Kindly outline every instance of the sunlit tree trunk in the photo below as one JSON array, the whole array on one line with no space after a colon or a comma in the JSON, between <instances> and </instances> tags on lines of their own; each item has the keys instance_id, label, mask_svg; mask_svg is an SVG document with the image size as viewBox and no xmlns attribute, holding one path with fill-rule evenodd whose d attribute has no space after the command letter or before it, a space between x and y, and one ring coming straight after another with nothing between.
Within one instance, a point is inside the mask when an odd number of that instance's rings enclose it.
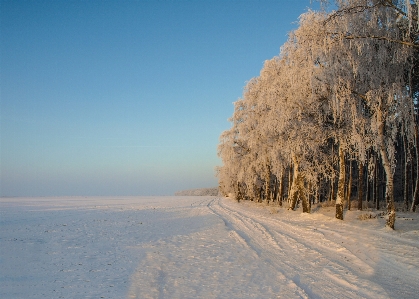
<instances>
[{"instance_id":1,"label":"sunlit tree trunk","mask_svg":"<svg viewBox=\"0 0 419 299\"><path fill-rule=\"evenodd\" d=\"M237 184L236 199L239 203L241 199L242 201L242 195L241 191L240 184L238 181Z\"/></svg>"},{"instance_id":2,"label":"sunlit tree trunk","mask_svg":"<svg viewBox=\"0 0 419 299\"><path fill-rule=\"evenodd\" d=\"M279 183L278 198L278 202L281 207L282 205L283 198L284 186L284 172L285 171L281 172L281 175Z\"/></svg>"},{"instance_id":3,"label":"sunlit tree trunk","mask_svg":"<svg viewBox=\"0 0 419 299\"><path fill-rule=\"evenodd\" d=\"M310 207L308 194L306 193L306 189L304 186L304 179L300 172L299 177L300 175L299 182L299 189L298 193L301 200L303 211L303 213L310 213Z\"/></svg>"},{"instance_id":4,"label":"sunlit tree trunk","mask_svg":"<svg viewBox=\"0 0 419 299\"><path fill-rule=\"evenodd\" d=\"M315 190L315 194L314 203L317 204L319 203L320 191L318 186Z\"/></svg>"},{"instance_id":5,"label":"sunlit tree trunk","mask_svg":"<svg viewBox=\"0 0 419 299\"><path fill-rule=\"evenodd\" d=\"M271 190L272 201L274 204L277 200L278 194L278 180L276 176L275 175L273 180L272 187L272 192Z\"/></svg>"},{"instance_id":6,"label":"sunlit tree trunk","mask_svg":"<svg viewBox=\"0 0 419 299\"><path fill-rule=\"evenodd\" d=\"M409 170L408 155L408 150L409 150L406 136L403 133L403 137L404 157L404 173L403 178L404 176L403 193L403 207L405 211L407 211L409 207L409 202L408 198L409 190L409 175L408 168Z\"/></svg>"},{"instance_id":7,"label":"sunlit tree trunk","mask_svg":"<svg viewBox=\"0 0 419 299\"><path fill-rule=\"evenodd\" d=\"M329 201L331 201L335 199L335 169L332 170L331 187L331 192L330 196ZM332 155L333 165L335 165L335 147L336 146L332 145Z\"/></svg>"},{"instance_id":8,"label":"sunlit tree trunk","mask_svg":"<svg viewBox=\"0 0 419 299\"><path fill-rule=\"evenodd\" d=\"M382 112L380 106L376 111L377 115L378 131L377 129L378 137L378 143L379 151L381 156L386 177L386 184L385 197L387 209L388 217L386 222L386 226L394 230L395 225L395 221L396 217L394 199L394 177L392 169L390 160L389 158L384 140L384 122Z\"/></svg>"},{"instance_id":9,"label":"sunlit tree trunk","mask_svg":"<svg viewBox=\"0 0 419 299\"><path fill-rule=\"evenodd\" d=\"M370 155L371 155L369 150L367 154L367 163L366 167L367 173L365 180L366 186L366 198L367 210L368 208L368 204L370 200L370 182L369 178L368 171L369 166L368 166Z\"/></svg>"},{"instance_id":10,"label":"sunlit tree trunk","mask_svg":"<svg viewBox=\"0 0 419 299\"><path fill-rule=\"evenodd\" d=\"M303 209L303 213L308 213L310 212L309 208L308 199L305 191L304 184L304 180L303 176L299 171L299 162L295 155L293 155L293 170L294 168L293 175L293 180L291 188L290 197L291 202L289 210L294 210L296 206L298 198L300 198L302 205Z\"/></svg>"},{"instance_id":11,"label":"sunlit tree trunk","mask_svg":"<svg viewBox=\"0 0 419 299\"><path fill-rule=\"evenodd\" d=\"M339 172L338 189L336 203L336 212L335 217L338 219L343 220L343 207L345 184L345 161L344 152L341 145L339 147Z\"/></svg>"},{"instance_id":12,"label":"sunlit tree trunk","mask_svg":"<svg viewBox=\"0 0 419 299\"><path fill-rule=\"evenodd\" d=\"M415 175L414 171L415 167L415 160L416 162L415 153L414 155L412 151L410 167L410 187L409 185L410 191L411 199L412 201L414 197L415 185ZM413 152L413 149L412 150ZM409 208L410 210L410 207Z\"/></svg>"},{"instance_id":13,"label":"sunlit tree trunk","mask_svg":"<svg viewBox=\"0 0 419 299\"><path fill-rule=\"evenodd\" d=\"M292 210L294 210L295 209L298 198L299 182L300 177L299 176L298 166L298 162L296 158L293 157L293 169L292 182L289 194L290 205L289 209Z\"/></svg>"},{"instance_id":14,"label":"sunlit tree trunk","mask_svg":"<svg viewBox=\"0 0 419 299\"><path fill-rule=\"evenodd\" d=\"M419 203L419 130L417 122L415 125L415 144L416 164L416 184L411 207L410 211L415 212L416 208L416 207Z\"/></svg>"},{"instance_id":15,"label":"sunlit tree trunk","mask_svg":"<svg viewBox=\"0 0 419 299\"><path fill-rule=\"evenodd\" d=\"M348 189L347 194L348 210L351 210L351 200L352 182L352 160L350 160L349 165L349 174Z\"/></svg>"},{"instance_id":16,"label":"sunlit tree trunk","mask_svg":"<svg viewBox=\"0 0 419 299\"><path fill-rule=\"evenodd\" d=\"M358 166L358 210L362 210L363 197L364 181L363 172L364 174L364 166L362 161L359 161Z\"/></svg>"},{"instance_id":17,"label":"sunlit tree trunk","mask_svg":"<svg viewBox=\"0 0 419 299\"><path fill-rule=\"evenodd\" d=\"M312 203L314 203L314 190L313 185L310 181L308 184L309 193L307 195L307 199L308 211L312 211L311 210Z\"/></svg>"},{"instance_id":18,"label":"sunlit tree trunk","mask_svg":"<svg viewBox=\"0 0 419 299\"><path fill-rule=\"evenodd\" d=\"M267 203L268 205L271 199L271 173L269 161L266 162L265 175L265 199Z\"/></svg>"},{"instance_id":19,"label":"sunlit tree trunk","mask_svg":"<svg viewBox=\"0 0 419 299\"><path fill-rule=\"evenodd\" d=\"M378 168L377 155L378 154L374 153L374 169L373 186L374 184L373 191L373 199L375 203L375 206L376 210L379 210L379 206L378 187Z\"/></svg>"},{"instance_id":20,"label":"sunlit tree trunk","mask_svg":"<svg viewBox=\"0 0 419 299\"><path fill-rule=\"evenodd\" d=\"M289 169L288 182L287 199L289 204L291 204L291 192L293 180L293 170L292 172L293 168L292 164L291 162Z\"/></svg>"}]
</instances>

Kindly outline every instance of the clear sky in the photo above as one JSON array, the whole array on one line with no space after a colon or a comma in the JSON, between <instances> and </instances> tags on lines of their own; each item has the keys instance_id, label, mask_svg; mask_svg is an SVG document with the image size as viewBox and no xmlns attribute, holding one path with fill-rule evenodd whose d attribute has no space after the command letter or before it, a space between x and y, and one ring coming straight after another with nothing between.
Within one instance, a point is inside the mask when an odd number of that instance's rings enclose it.
<instances>
[{"instance_id":1,"label":"clear sky","mask_svg":"<svg viewBox=\"0 0 419 299\"><path fill-rule=\"evenodd\" d=\"M125 195L170 195L179 190L217 186L214 168L222 163L217 156L218 139L222 131L230 127L228 120L233 111L233 102L240 98L246 82L259 74L265 60L279 54L280 47L286 40L288 32L295 28L298 16L314 5L308 0L262 1L251 0L189 1L8 1L0 0L1 93L0 120L1 153L0 168L0 196Z\"/></svg>"}]
</instances>

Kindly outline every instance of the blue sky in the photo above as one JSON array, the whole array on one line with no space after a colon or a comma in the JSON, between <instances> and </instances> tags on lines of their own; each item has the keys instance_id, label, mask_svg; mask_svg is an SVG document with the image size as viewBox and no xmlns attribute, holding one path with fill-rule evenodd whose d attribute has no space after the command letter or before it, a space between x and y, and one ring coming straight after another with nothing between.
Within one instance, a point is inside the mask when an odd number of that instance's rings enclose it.
<instances>
[{"instance_id":1,"label":"blue sky","mask_svg":"<svg viewBox=\"0 0 419 299\"><path fill-rule=\"evenodd\" d=\"M222 163L217 156L218 135L231 126L227 120L232 114L234 101L241 97L245 82L258 75L264 61L278 55L280 47L286 40L288 32L295 28L298 16L314 5L309 0L291 1L84 1L0 1L1 88L0 117L1 150L0 171L0 196L127 195L171 195L177 190L217 186L214 168Z\"/></svg>"}]
</instances>

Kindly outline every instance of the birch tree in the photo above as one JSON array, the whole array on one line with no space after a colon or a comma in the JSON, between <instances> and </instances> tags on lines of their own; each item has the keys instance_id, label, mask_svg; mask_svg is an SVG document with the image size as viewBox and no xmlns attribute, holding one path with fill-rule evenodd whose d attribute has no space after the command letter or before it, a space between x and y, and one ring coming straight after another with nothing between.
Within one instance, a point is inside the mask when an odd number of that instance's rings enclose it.
<instances>
[{"instance_id":1,"label":"birch tree","mask_svg":"<svg viewBox=\"0 0 419 299\"><path fill-rule=\"evenodd\" d=\"M395 146L397 135L402 122L406 128L405 133L411 143L414 130L414 113L413 100L409 95L409 85L406 79L406 71L411 68L412 47L392 41L400 40L402 32L395 21L398 16L394 9L384 6L373 10L368 10L355 14L346 14L335 20L343 25L346 31L340 33L342 40L349 41L349 50L352 54L353 74L358 80L359 85L355 86L353 93L365 101L365 108L371 112L371 124L369 129L372 136L373 147L381 156L386 176L386 200L388 216L386 225L394 230L395 216L394 193ZM351 39L356 33L365 36L379 36L383 39L367 38L361 38Z\"/></svg>"},{"instance_id":2,"label":"birch tree","mask_svg":"<svg viewBox=\"0 0 419 299\"><path fill-rule=\"evenodd\" d=\"M415 105L418 101L417 46L417 24L415 17L417 0L403 6L397 1L350 1L337 1L339 10L328 14L324 12L308 12L300 16L300 27L289 34L288 41L282 46L279 56L266 61L259 76L250 80L244 89L243 98L235 102L231 129L223 133L220 139L219 154L224 164L218 171L220 186L227 193L234 193L238 199L247 197L270 200L274 181L281 180L285 172L292 168L294 174L288 176L291 183L289 190L290 208L294 209L298 200L302 200L303 212L309 212L309 192L318 193L320 178L332 180L335 169L339 168L338 187L336 202L336 218L343 219L343 202L345 195L346 173L346 157L356 158L359 166L367 162L367 152L373 151L372 156L380 155L386 178L387 226L394 229L395 217L394 192L395 144L397 136L403 135L406 146L417 146L418 139L415 135ZM336 146L339 155L335 165L333 151ZM376 173L376 165L369 170ZM414 194L419 195L418 184Z\"/></svg>"},{"instance_id":3,"label":"birch tree","mask_svg":"<svg viewBox=\"0 0 419 299\"><path fill-rule=\"evenodd\" d=\"M412 143L414 134L414 111L412 93L413 84L407 80L414 65L414 52L417 45L417 24L413 6L410 1L406 1L404 6L398 2L380 1L338 1L339 10L333 13L326 19L325 24L331 35L336 41L341 53L346 55L351 68L341 68L349 73L347 78L355 78L349 86L349 93L356 96L362 101L357 107L371 113L371 123L369 130L373 141L372 145L380 154L386 174L386 198L388 214L387 226L394 228L395 217L394 192L395 147L396 137L402 121L408 128L404 133ZM402 20L407 24L403 27ZM363 144L362 140L356 144Z\"/></svg>"}]
</instances>

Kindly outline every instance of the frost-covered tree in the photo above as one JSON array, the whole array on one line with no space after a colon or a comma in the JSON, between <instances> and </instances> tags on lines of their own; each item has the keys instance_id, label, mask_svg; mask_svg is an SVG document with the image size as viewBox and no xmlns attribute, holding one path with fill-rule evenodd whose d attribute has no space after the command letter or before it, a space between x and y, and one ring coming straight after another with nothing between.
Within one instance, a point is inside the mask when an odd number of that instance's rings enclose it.
<instances>
[{"instance_id":1,"label":"frost-covered tree","mask_svg":"<svg viewBox=\"0 0 419 299\"><path fill-rule=\"evenodd\" d=\"M351 86L355 84L350 69L351 65L336 38L334 24L329 23L328 26L324 26L326 15L322 13L308 12L300 17L300 27L294 32L301 54L297 61L305 60L307 67L305 72L309 79L304 84L311 88L311 96L317 103L323 103L316 111L320 120L316 125L311 127L318 128L317 132L311 128L312 132L323 138L322 143L330 139L338 146L338 154L339 172L338 189L336 201L336 218L343 219L343 207L345 184L345 156L351 145L360 145L354 141L360 132L358 128L362 119L357 108L357 98L353 95ZM334 172L331 173L332 187L334 182ZM318 135L320 130L322 134ZM333 163L333 156L331 162Z\"/></svg>"},{"instance_id":2,"label":"frost-covered tree","mask_svg":"<svg viewBox=\"0 0 419 299\"><path fill-rule=\"evenodd\" d=\"M278 56L266 61L259 76L249 81L244 90L243 97L235 103L231 129L223 133L220 140L219 153L224 165L218 170L221 190L226 193L233 193L237 199L246 198L270 201L277 198L279 190L278 181L283 185L284 174L292 170L288 176L290 209L294 209L298 200L302 200L303 212L310 212L310 194L319 194L322 179L330 180L330 186L334 186L335 171L339 170L336 203L336 218L343 219L343 202L345 198L347 158L356 159L359 170L367 160L366 152L379 153L386 176L386 196L388 215L387 226L394 228L395 214L394 197L395 143L401 135L408 145L415 145L415 105L418 99L415 49L415 23L411 13L416 10L413 5L405 16L392 6L382 5L382 1L340 1L338 11L330 14L311 12L301 15L299 28L291 33ZM338 159L334 158L337 151Z\"/></svg>"},{"instance_id":3,"label":"frost-covered tree","mask_svg":"<svg viewBox=\"0 0 419 299\"><path fill-rule=\"evenodd\" d=\"M404 43L404 32L400 27L397 20L401 14L393 8L379 2L374 9L365 9L353 14L347 13L335 17L328 23L334 23L343 29L335 32L337 40L343 45L349 61L352 65L351 74L356 80L356 85L351 87L352 93L360 98L362 102L362 107L371 117L369 132L372 137L372 146L381 156L386 176L386 199L388 215L387 226L394 228L395 217L394 194L395 148L397 133L405 134L408 138L409 142L413 142L414 130L414 108L407 74L412 68L414 47L409 44ZM404 132L399 131L403 122ZM352 1L344 1L348 3Z\"/></svg>"}]
</instances>

